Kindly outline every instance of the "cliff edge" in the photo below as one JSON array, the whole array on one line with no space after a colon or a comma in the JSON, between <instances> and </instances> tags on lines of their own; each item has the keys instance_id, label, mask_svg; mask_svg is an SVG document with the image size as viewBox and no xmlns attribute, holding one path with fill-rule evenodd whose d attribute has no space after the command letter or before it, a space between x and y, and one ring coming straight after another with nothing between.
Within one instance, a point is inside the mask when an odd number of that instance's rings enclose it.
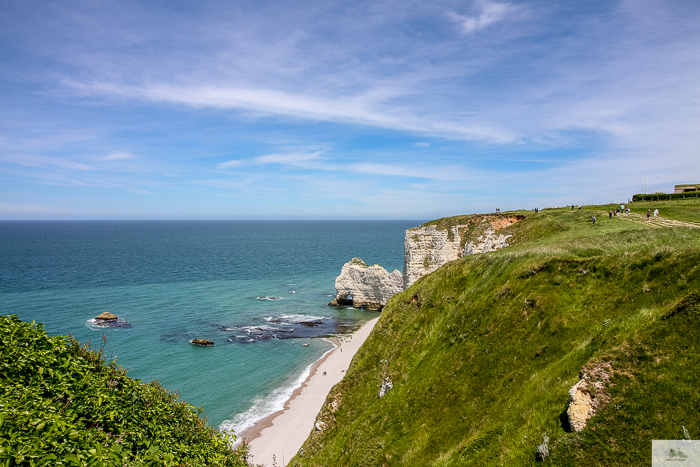
<instances>
[{"instance_id":1,"label":"cliff edge","mask_svg":"<svg viewBox=\"0 0 700 467\"><path fill-rule=\"evenodd\" d=\"M499 214L461 216L439 219L407 230L405 235L404 250L404 257L403 286L404 290L411 286L416 280L434 271L449 262L471 254L489 252L508 246L507 239L511 236L497 233L497 232L525 218L521 215Z\"/></svg>"}]
</instances>

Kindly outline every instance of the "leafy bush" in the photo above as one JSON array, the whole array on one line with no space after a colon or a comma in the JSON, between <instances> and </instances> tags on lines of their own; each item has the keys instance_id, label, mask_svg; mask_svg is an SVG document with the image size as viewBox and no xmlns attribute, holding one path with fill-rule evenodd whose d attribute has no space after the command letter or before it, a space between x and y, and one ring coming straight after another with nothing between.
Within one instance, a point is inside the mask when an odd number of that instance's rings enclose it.
<instances>
[{"instance_id":1,"label":"leafy bush","mask_svg":"<svg viewBox=\"0 0 700 467\"><path fill-rule=\"evenodd\" d=\"M668 194L664 193L644 194L637 194L633 195L632 202L648 201L667 201L673 199L677 199L696 198L700 196L700 191L691 191L693 192L679 193L674 193Z\"/></svg>"},{"instance_id":2,"label":"leafy bush","mask_svg":"<svg viewBox=\"0 0 700 467\"><path fill-rule=\"evenodd\" d=\"M201 410L179 400L177 394L166 390L156 382L143 384L128 377L125 371L114 362L106 362L102 351L93 351L71 338L48 336L41 324L26 323L12 316L0 316L0 466L93 466L151 465L166 466L246 466L246 446L234 451L230 449L227 438L213 429L199 415Z\"/></svg>"}]
</instances>

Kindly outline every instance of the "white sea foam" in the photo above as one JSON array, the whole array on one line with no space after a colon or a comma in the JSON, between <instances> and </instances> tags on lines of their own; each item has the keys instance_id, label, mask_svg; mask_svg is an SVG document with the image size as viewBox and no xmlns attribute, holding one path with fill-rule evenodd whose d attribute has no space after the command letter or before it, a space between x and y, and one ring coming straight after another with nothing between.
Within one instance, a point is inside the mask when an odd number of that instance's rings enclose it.
<instances>
[{"instance_id":1,"label":"white sea foam","mask_svg":"<svg viewBox=\"0 0 700 467\"><path fill-rule=\"evenodd\" d=\"M103 329L105 328L97 324L97 322L95 318L91 318L86 321L85 326L92 330L97 331Z\"/></svg>"},{"instance_id":2,"label":"white sea foam","mask_svg":"<svg viewBox=\"0 0 700 467\"><path fill-rule=\"evenodd\" d=\"M246 326L230 329L233 330L239 330L244 331L248 333L258 331L266 331L273 332L277 330L275 327L265 325L257 326L254 325L250 326Z\"/></svg>"},{"instance_id":3,"label":"white sea foam","mask_svg":"<svg viewBox=\"0 0 700 467\"><path fill-rule=\"evenodd\" d=\"M273 321L277 324L282 325L286 325L297 324L303 322L307 322L313 320L319 320L330 319L327 317L310 315L296 314L291 314L289 315L282 315L278 317L268 317L263 319L268 322Z\"/></svg>"},{"instance_id":4,"label":"white sea foam","mask_svg":"<svg viewBox=\"0 0 700 467\"><path fill-rule=\"evenodd\" d=\"M219 427L219 432L239 434L252 427L261 420L283 409L286 401L290 399L294 391L301 386L308 377L312 366L317 362L314 362L306 367L297 377L293 377L288 380L266 397L255 399L252 407L245 412L238 414L232 419L223 421ZM324 353L319 359L320 360L337 347L334 343L326 339L322 339L332 343L333 347ZM237 439L236 444L239 444L243 440Z\"/></svg>"},{"instance_id":5,"label":"white sea foam","mask_svg":"<svg viewBox=\"0 0 700 467\"><path fill-rule=\"evenodd\" d=\"M85 326L91 330L96 331L104 332L105 328L116 329L120 328L125 327L130 327L129 323L123 320L119 319L115 321L110 322L110 325L100 324L95 318L91 318L86 321Z\"/></svg>"},{"instance_id":6,"label":"white sea foam","mask_svg":"<svg viewBox=\"0 0 700 467\"><path fill-rule=\"evenodd\" d=\"M279 318L286 321L297 323L312 320L319 320L328 319L327 317L310 315L296 314L289 315L283 315Z\"/></svg>"}]
</instances>

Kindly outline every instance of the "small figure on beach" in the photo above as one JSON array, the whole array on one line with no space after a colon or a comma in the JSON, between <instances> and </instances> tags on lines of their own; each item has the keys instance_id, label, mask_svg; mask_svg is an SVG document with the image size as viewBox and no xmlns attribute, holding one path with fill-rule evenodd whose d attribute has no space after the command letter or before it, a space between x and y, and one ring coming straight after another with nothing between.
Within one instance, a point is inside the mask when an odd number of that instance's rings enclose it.
<instances>
[{"instance_id":1,"label":"small figure on beach","mask_svg":"<svg viewBox=\"0 0 700 467\"><path fill-rule=\"evenodd\" d=\"M647 220L649 220L651 215L651 210L647 210Z\"/></svg>"},{"instance_id":2,"label":"small figure on beach","mask_svg":"<svg viewBox=\"0 0 700 467\"><path fill-rule=\"evenodd\" d=\"M325 371L324 370L323 375L326 376L327 372Z\"/></svg>"},{"instance_id":3,"label":"small figure on beach","mask_svg":"<svg viewBox=\"0 0 700 467\"><path fill-rule=\"evenodd\" d=\"M659 213L658 209L656 207L653 213L655 219L656 217L657 219L657 217Z\"/></svg>"},{"instance_id":4,"label":"small figure on beach","mask_svg":"<svg viewBox=\"0 0 700 467\"><path fill-rule=\"evenodd\" d=\"M582 206L580 204L578 207L578 211L580 211Z\"/></svg>"},{"instance_id":5,"label":"small figure on beach","mask_svg":"<svg viewBox=\"0 0 700 467\"><path fill-rule=\"evenodd\" d=\"M574 204L572 204L571 206L571 210L573 213L574 209Z\"/></svg>"},{"instance_id":6,"label":"small figure on beach","mask_svg":"<svg viewBox=\"0 0 700 467\"><path fill-rule=\"evenodd\" d=\"M595 225L596 221L596 217L594 216L592 216L592 224Z\"/></svg>"},{"instance_id":7,"label":"small figure on beach","mask_svg":"<svg viewBox=\"0 0 700 467\"><path fill-rule=\"evenodd\" d=\"M609 210L608 215L609 215L609 219L612 219L612 214L613 216L612 210Z\"/></svg>"}]
</instances>

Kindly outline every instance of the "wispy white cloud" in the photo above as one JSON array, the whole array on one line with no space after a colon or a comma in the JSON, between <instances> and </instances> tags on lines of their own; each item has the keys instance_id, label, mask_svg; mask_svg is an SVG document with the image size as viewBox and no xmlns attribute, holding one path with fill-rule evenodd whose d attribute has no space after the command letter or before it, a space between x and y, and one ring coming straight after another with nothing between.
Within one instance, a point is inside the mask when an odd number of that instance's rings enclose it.
<instances>
[{"instance_id":1,"label":"wispy white cloud","mask_svg":"<svg viewBox=\"0 0 700 467\"><path fill-rule=\"evenodd\" d=\"M81 82L64 79L64 83L87 95L94 96L103 95L183 105L198 108L241 109L261 113L307 119L359 124L377 127L459 139L505 143L514 140L513 132L489 123L468 118L451 119L439 114L425 115L425 110L417 114L399 102L415 91L401 90L401 84L394 87L377 87L357 94L333 97L321 97L303 93L293 93L271 89L239 88L216 86L161 84L138 86L107 82Z\"/></svg>"},{"instance_id":2,"label":"wispy white cloud","mask_svg":"<svg viewBox=\"0 0 700 467\"><path fill-rule=\"evenodd\" d=\"M134 159L136 156L133 154L126 152L114 152L107 155L99 157L94 160L99 161L110 161Z\"/></svg>"},{"instance_id":3,"label":"wispy white cloud","mask_svg":"<svg viewBox=\"0 0 700 467\"><path fill-rule=\"evenodd\" d=\"M470 16L458 14L454 12L448 12L449 16L460 25L463 31L468 34L473 33L490 25L504 19L513 12L517 11L518 7L510 3L499 3L486 0L475 2L475 8L478 14Z\"/></svg>"},{"instance_id":4,"label":"wispy white cloud","mask_svg":"<svg viewBox=\"0 0 700 467\"><path fill-rule=\"evenodd\" d=\"M308 166L308 162L320 160L320 156L321 152L305 153L292 152L294 153L282 153L259 156L254 158L231 160L217 164L217 168L230 168L247 166L271 164L275 164L295 166Z\"/></svg>"},{"instance_id":5,"label":"wispy white cloud","mask_svg":"<svg viewBox=\"0 0 700 467\"><path fill-rule=\"evenodd\" d=\"M94 168L83 163L77 162L64 158L44 156L40 156L29 154L22 154L20 155L0 155L0 162L11 163L29 167L43 167L52 166L81 171L87 171L94 170Z\"/></svg>"},{"instance_id":6,"label":"wispy white cloud","mask_svg":"<svg viewBox=\"0 0 700 467\"><path fill-rule=\"evenodd\" d=\"M187 183L205 186L222 189L229 190L240 189L238 188L244 187L250 184L250 180L244 180L236 179L238 180L224 179L204 179L200 180L193 180Z\"/></svg>"},{"instance_id":7,"label":"wispy white cloud","mask_svg":"<svg viewBox=\"0 0 700 467\"><path fill-rule=\"evenodd\" d=\"M461 165L453 164L434 164L410 162L399 164L364 162L355 162L341 163L332 161L332 154L328 154L325 158L321 156L321 152L303 153L292 152L266 155L248 159L233 160L217 164L217 168L223 169L228 168L239 168L249 166L256 166L268 164L276 164L313 171L336 172L346 174L367 174L375 176L390 176L408 178L417 178L446 181L467 181L484 175L482 171L468 169Z\"/></svg>"}]
</instances>

